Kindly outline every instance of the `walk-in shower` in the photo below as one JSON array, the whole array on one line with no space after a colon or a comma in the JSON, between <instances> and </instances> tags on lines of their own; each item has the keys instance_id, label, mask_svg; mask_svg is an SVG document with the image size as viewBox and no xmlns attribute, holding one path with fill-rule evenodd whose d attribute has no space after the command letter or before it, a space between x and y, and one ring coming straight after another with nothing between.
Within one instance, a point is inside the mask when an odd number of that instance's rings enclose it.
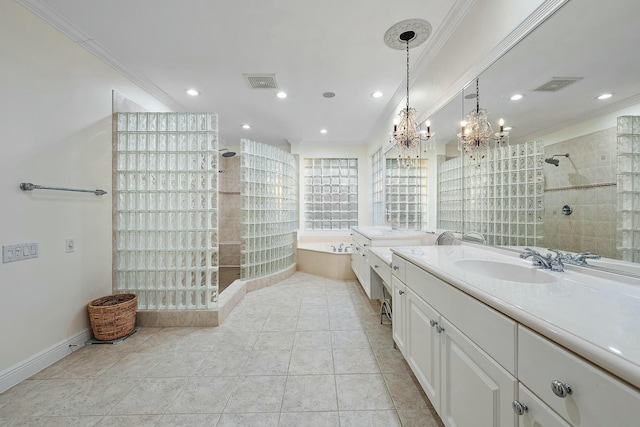
<instances>
[{"instance_id":1,"label":"walk-in shower","mask_svg":"<svg viewBox=\"0 0 640 427\"><path fill-rule=\"evenodd\" d=\"M545 162L549 164L552 164L557 167L558 165L559 167L559 159L554 158L557 157L566 157L568 158L570 156L569 153L565 153L567 154L557 154L545 159Z\"/></svg>"}]
</instances>

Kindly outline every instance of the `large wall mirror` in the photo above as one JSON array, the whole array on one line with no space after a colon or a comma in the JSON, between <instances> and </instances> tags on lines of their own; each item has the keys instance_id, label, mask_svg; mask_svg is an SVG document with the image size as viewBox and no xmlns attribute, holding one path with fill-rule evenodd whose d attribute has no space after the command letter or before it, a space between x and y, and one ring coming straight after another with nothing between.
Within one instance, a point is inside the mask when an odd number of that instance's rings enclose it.
<instances>
[{"instance_id":1,"label":"large wall mirror","mask_svg":"<svg viewBox=\"0 0 640 427\"><path fill-rule=\"evenodd\" d=\"M523 223L518 225L527 238L496 238L491 244L522 247L530 245L572 252L593 252L605 258L625 261L593 260L591 265L640 273L640 267L628 263L640 263L640 118L629 122L628 130L624 118L620 129L618 118L640 116L640 57L637 44L637 31L640 18L640 1L628 0L603 4L598 0L569 0L564 6L479 76L479 105L485 109L496 132L501 117L510 128L508 147L521 146L519 154L515 149L508 153L513 180L496 183L493 177L477 179L491 180L492 196L499 199L508 188L510 201L499 205L513 217L523 216ZM436 130L439 144L446 144L446 159L451 160L464 155L458 150L457 134L461 131L460 122L477 104L475 80L454 99L430 119ZM462 206L465 213L461 218L463 232L473 231L480 221L485 223L485 229L499 234L493 217L470 221L469 215L481 202L463 188ZM536 157L535 168L524 157L527 149ZM516 203L512 198L533 189L532 198L522 197ZM476 159L476 166L463 166L481 168L486 159ZM618 156L620 149L629 151L629 156ZM514 226L510 232L499 230L504 236L513 235ZM527 177L521 168L535 171ZM605 93L612 94L608 99L597 99ZM523 99L511 100L516 93ZM463 187L474 184L465 180ZM498 214L502 221L507 214Z\"/></svg>"}]
</instances>

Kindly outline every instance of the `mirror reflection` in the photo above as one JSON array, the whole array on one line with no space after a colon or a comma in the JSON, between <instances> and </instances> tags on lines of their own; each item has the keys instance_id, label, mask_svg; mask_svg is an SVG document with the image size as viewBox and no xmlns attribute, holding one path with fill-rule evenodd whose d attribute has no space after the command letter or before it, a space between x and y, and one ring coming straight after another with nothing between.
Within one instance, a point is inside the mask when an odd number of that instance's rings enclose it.
<instances>
[{"instance_id":1,"label":"mirror reflection","mask_svg":"<svg viewBox=\"0 0 640 427\"><path fill-rule=\"evenodd\" d=\"M615 2L604 7L595 0L574 1L568 3L487 70L479 76L479 100L474 81L446 106L431 118L438 144L446 144L445 162L439 166L439 228L463 231L478 231L486 235L488 244L524 247L554 248L575 253L587 252L599 254L604 259L596 260L587 255L584 259L587 264L632 271L636 268L610 259L640 262L640 188L640 117L640 61L635 43L637 29L628 16L640 16L640 2ZM499 119L503 118L509 141L491 144L491 148L475 155L463 154L459 151L461 123L479 102L479 108L485 109L494 131L498 131Z\"/></svg>"}]
</instances>

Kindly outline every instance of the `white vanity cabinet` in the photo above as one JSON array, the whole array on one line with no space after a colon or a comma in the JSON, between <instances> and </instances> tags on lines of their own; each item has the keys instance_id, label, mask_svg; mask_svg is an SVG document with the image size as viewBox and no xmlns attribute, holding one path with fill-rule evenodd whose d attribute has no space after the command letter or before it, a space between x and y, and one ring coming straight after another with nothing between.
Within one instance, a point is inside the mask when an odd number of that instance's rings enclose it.
<instances>
[{"instance_id":1,"label":"white vanity cabinet","mask_svg":"<svg viewBox=\"0 0 640 427\"><path fill-rule=\"evenodd\" d=\"M640 416L637 411L640 406L640 393L602 370L527 328L520 325L518 335L518 377L522 383L571 425L584 427L601 426L631 427L640 425ZM528 406L528 402L520 395L519 402Z\"/></svg>"},{"instance_id":2,"label":"white vanity cabinet","mask_svg":"<svg viewBox=\"0 0 640 427\"><path fill-rule=\"evenodd\" d=\"M406 285L399 279L393 275L392 280L392 332L393 341L405 358L407 358L405 345L406 339L406 320L407 292Z\"/></svg>"},{"instance_id":3,"label":"white vanity cabinet","mask_svg":"<svg viewBox=\"0 0 640 427\"><path fill-rule=\"evenodd\" d=\"M495 359L501 359L511 370L515 371L515 342L516 324L512 321L412 264L403 260L398 270L406 276L406 285L404 315L406 337L404 356L428 397L447 426L514 426L517 421L511 404L517 396L517 379ZM476 342L485 343L492 348L485 351ZM473 323L464 320L472 315ZM394 324L398 321L394 311ZM460 319L455 325L453 319Z\"/></svg>"},{"instance_id":4,"label":"white vanity cabinet","mask_svg":"<svg viewBox=\"0 0 640 427\"><path fill-rule=\"evenodd\" d=\"M370 286L365 286L370 284L370 267L366 255L366 247L358 242L354 239L352 245L351 262L352 270L363 287L369 298L371 298L371 293Z\"/></svg>"},{"instance_id":5,"label":"white vanity cabinet","mask_svg":"<svg viewBox=\"0 0 640 427\"><path fill-rule=\"evenodd\" d=\"M514 412L517 404L519 407L520 414L518 417L518 427L569 427L571 426L522 384L520 382L518 393L518 400L514 402Z\"/></svg>"}]
</instances>

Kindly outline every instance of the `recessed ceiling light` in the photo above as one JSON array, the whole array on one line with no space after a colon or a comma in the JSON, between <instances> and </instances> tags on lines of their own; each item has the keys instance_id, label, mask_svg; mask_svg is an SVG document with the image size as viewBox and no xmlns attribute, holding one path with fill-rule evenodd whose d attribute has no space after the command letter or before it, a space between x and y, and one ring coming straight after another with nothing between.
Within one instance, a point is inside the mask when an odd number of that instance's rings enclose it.
<instances>
[{"instance_id":1,"label":"recessed ceiling light","mask_svg":"<svg viewBox=\"0 0 640 427\"><path fill-rule=\"evenodd\" d=\"M198 96L200 92L194 89L189 89L185 92L189 95L194 96Z\"/></svg>"},{"instance_id":2,"label":"recessed ceiling light","mask_svg":"<svg viewBox=\"0 0 640 427\"><path fill-rule=\"evenodd\" d=\"M612 97L614 95L610 93L604 93L597 97L598 100L604 100Z\"/></svg>"},{"instance_id":3,"label":"recessed ceiling light","mask_svg":"<svg viewBox=\"0 0 640 427\"><path fill-rule=\"evenodd\" d=\"M513 127L511 126L506 126L502 129L505 131L509 131L513 129Z\"/></svg>"},{"instance_id":4,"label":"recessed ceiling light","mask_svg":"<svg viewBox=\"0 0 640 427\"><path fill-rule=\"evenodd\" d=\"M277 97L283 99L287 97L287 94L285 92L281 91L276 94Z\"/></svg>"},{"instance_id":5,"label":"recessed ceiling light","mask_svg":"<svg viewBox=\"0 0 640 427\"><path fill-rule=\"evenodd\" d=\"M251 127L251 125L249 124L242 124L242 128L245 129L250 129Z\"/></svg>"},{"instance_id":6,"label":"recessed ceiling light","mask_svg":"<svg viewBox=\"0 0 640 427\"><path fill-rule=\"evenodd\" d=\"M327 130L326 129L322 129L321 128L320 133L325 134L327 133Z\"/></svg>"},{"instance_id":7,"label":"recessed ceiling light","mask_svg":"<svg viewBox=\"0 0 640 427\"><path fill-rule=\"evenodd\" d=\"M379 98L383 96L383 93L379 91L374 91L376 92L371 93L371 96L375 98Z\"/></svg>"},{"instance_id":8,"label":"recessed ceiling light","mask_svg":"<svg viewBox=\"0 0 640 427\"><path fill-rule=\"evenodd\" d=\"M332 98L336 96L337 95L333 92L326 92L322 94L323 97L328 98Z\"/></svg>"},{"instance_id":9,"label":"recessed ceiling light","mask_svg":"<svg viewBox=\"0 0 640 427\"><path fill-rule=\"evenodd\" d=\"M515 94L509 98L513 101L516 101L521 99L525 96L521 94Z\"/></svg>"}]
</instances>

